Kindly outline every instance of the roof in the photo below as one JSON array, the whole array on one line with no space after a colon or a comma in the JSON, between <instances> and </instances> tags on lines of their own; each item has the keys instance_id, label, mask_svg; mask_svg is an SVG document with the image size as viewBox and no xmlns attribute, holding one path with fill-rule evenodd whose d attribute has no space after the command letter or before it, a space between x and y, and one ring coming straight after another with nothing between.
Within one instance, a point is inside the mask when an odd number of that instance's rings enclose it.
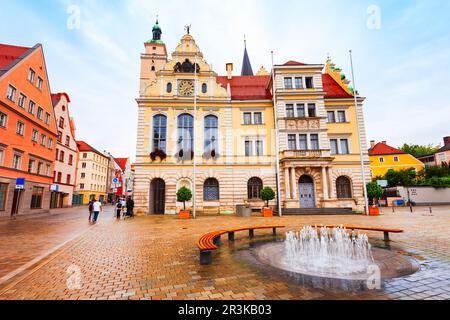
<instances>
[{"instance_id":1,"label":"roof","mask_svg":"<svg viewBox=\"0 0 450 320\"><path fill-rule=\"evenodd\" d=\"M20 58L24 55L30 50L33 48L16 46L4 44L0 44L0 75L4 74L6 72L12 67L14 66L14 62Z\"/></svg>"},{"instance_id":2,"label":"roof","mask_svg":"<svg viewBox=\"0 0 450 320\"><path fill-rule=\"evenodd\" d=\"M353 95L351 95L344 89L328 74L322 74L322 79L324 91L327 93L325 98L353 98Z\"/></svg>"},{"instance_id":3,"label":"roof","mask_svg":"<svg viewBox=\"0 0 450 320\"><path fill-rule=\"evenodd\" d=\"M369 156L373 156L390 155L402 154L406 154L404 151L394 148L383 143L379 143L369 150Z\"/></svg>"},{"instance_id":4,"label":"roof","mask_svg":"<svg viewBox=\"0 0 450 320\"><path fill-rule=\"evenodd\" d=\"M94 148L85 142L83 141L76 141L78 149L81 152L94 152L105 157L106 157L105 155Z\"/></svg>"},{"instance_id":5,"label":"roof","mask_svg":"<svg viewBox=\"0 0 450 320\"><path fill-rule=\"evenodd\" d=\"M228 80L227 76L221 76L217 77L217 82L225 88L230 84L231 92L231 96L232 100L264 100L273 98L271 94L267 87L271 77L269 74L265 76L235 76L230 80Z\"/></svg>"},{"instance_id":6,"label":"roof","mask_svg":"<svg viewBox=\"0 0 450 320\"><path fill-rule=\"evenodd\" d=\"M307 65L304 63L295 61L291 60L282 65L285 66L298 66Z\"/></svg>"},{"instance_id":7,"label":"roof","mask_svg":"<svg viewBox=\"0 0 450 320\"><path fill-rule=\"evenodd\" d=\"M437 153L441 153L443 152L450 151L450 143L447 144L443 147L437 151Z\"/></svg>"},{"instance_id":8,"label":"roof","mask_svg":"<svg viewBox=\"0 0 450 320\"><path fill-rule=\"evenodd\" d=\"M243 61L242 67L241 76L252 76L254 75L253 71L249 57L248 52L246 47L245 46Z\"/></svg>"},{"instance_id":9,"label":"roof","mask_svg":"<svg viewBox=\"0 0 450 320\"><path fill-rule=\"evenodd\" d=\"M65 96L66 98L69 103L71 102L70 99L69 95L66 93L58 93L54 94L51 94L51 95L53 106L56 106L60 100L62 96Z\"/></svg>"},{"instance_id":10,"label":"roof","mask_svg":"<svg viewBox=\"0 0 450 320\"><path fill-rule=\"evenodd\" d=\"M115 161L119 166L122 170L123 171L127 170L126 169L126 167L128 160L128 158L116 158L114 159Z\"/></svg>"}]
</instances>

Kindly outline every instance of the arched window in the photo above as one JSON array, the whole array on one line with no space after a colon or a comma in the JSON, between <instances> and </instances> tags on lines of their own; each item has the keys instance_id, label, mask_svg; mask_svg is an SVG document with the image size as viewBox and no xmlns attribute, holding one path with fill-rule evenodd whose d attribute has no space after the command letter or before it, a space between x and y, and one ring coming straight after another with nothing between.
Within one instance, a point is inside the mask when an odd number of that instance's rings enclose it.
<instances>
[{"instance_id":1,"label":"arched window","mask_svg":"<svg viewBox=\"0 0 450 320\"><path fill-rule=\"evenodd\" d=\"M248 181L248 199L261 199L261 191L263 188L263 184L262 180L256 177L252 178Z\"/></svg>"},{"instance_id":2,"label":"arched window","mask_svg":"<svg viewBox=\"0 0 450 320\"><path fill-rule=\"evenodd\" d=\"M210 115L210 116L205 117L204 140L204 144L205 154L210 154L213 150L216 154L217 153L218 145L217 146L218 140L218 118L215 116Z\"/></svg>"},{"instance_id":3,"label":"arched window","mask_svg":"<svg viewBox=\"0 0 450 320\"><path fill-rule=\"evenodd\" d=\"M194 140L193 133L194 120L192 115L188 114L183 114L178 117L178 144L179 156L182 158L190 158L190 155L193 151L193 144Z\"/></svg>"},{"instance_id":4,"label":"arched window","mask_svg":"<svg viewBox=\"0 0 450 320\"><path fill-rule=\"evenodd\" d=\"M153 150L155 151L160 150L166 152L167 134L167 117L163 115L155 115L153 119Z\"/></svg>"},{"instance_id":5,"label":"arched window","mask_svg":"<svg viewBox=\"0 0 450 320\"><path fill-rule=\"evenodd\" d=\"M151 71L156 71L156 70L155 66L152 66L151 69Z\"/></svg>"},{"instance_id":6,"label":"arched window","mask_svg":"<svg viewBox=\"0 0 450 320\"><path fill-rule=\"evenodd\" d=\"M351 182L347 177L341 176L336 180L336 184L337 194L338 199L348 199L352 198L352 193Z\"/></svg>"},{"instance_id":7,"label":"arched window","mask_svg":"<svg viewBox=\"0 0 450 320\"><path fill-rule=\"evenodd\" d=\"M204 200L207 201L218 201L220 197L219 194L219 183L216 179L212 178L210 178L205 181L204 186Z\"/></svg>"},{"instance_id":8,"label":"arched window","mask_svg":"<svg viewBox=\"0 0 450 320\"><path fill-rule=\"evenodd\" d=\"M172 93L172 89L173 89L172 83L168 82L170 83L167 83L167 93Z\"/></svg>"},{"instance_id":9,"label":"arched window","mask_svg":"<svg viewBox=\"0 0 450 320\"><path fill-rule=\"evenodd\" d=\"M207 93L207 85L208 84L204 83L202 85L202 93L205 94Z\"/></svg>"}]
</instances>

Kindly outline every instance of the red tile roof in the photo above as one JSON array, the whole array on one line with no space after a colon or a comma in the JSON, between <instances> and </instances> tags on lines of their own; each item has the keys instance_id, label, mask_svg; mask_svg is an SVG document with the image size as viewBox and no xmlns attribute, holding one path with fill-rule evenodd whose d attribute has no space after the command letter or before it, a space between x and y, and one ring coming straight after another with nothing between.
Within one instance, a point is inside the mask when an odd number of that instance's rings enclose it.
<instances>
[{"instance_id":1,"label":"red tile roof","mask_svg":"<svg viewBox=\"0 0 450 320\"><path fill-rule=\"evenodd\" d=\"M259 100L272 99L272 96L269 90L267 90L267 86L270 80L271 76L235 76L230 80L225 76L217 76L217 82L223 86L226 90L228 83L230 84L232 100Z\"/></svg>"},{"instance_id":2,"label":"red tile roof","mask_svg":"<svg viewBox=\"0 0 450 320\"><path fill-rule=\"evenodd\" d=\"M353 98L353 95L351 95L345 90L328 74L322 74L322 79L324 91L327 93L325 98Z\"/></svg>"},{"instance_id":3,"label":"red tile roof","mask_svg":"<svg viewBox=\"0 0 450 320\"><path fill-rule=\"evenodd\" d=\"M296 66L307 65L304 63L299 62L291 60L282 65L285 66L293 66L298 65Z\"/></svg>"},{"instance_id":4,"label":"red tile roof","mask_svg":"<svg viewBox=\"0 0 450 320\"><path fill-rule=\"evenodd\" d=\"M0 44L0 69L6 68L8 66L29 50L32 48L25 47L15 46L3 44Z\"/></svg>"},{"instance_id":5,"label":"red tile roof","mask_svg":"<svg viewBox=\"0 0 450 320\"><path fill-rule=\"evenodd\" d=\"M65 96L67 100L70 104L70 101L71 103L69 95L66 93L57 93L55 94L51 94L51 95L53 106L57 106L56 105L60 100L62 96Z\"/></svg>"},{"instance_id":6,"label":"red tile roof","mask_svg":"<svg viewBox=\"0 0 450 320\"><path fill-rule=\"evenodd\" d=\"M379 143L369 150L369 155L372 156L391 155L402 154L406 154L404 151L394 148L383 143Z\"/></svg>"},{"instance_id":7,"label":"red tile roof","mask_svg":"<svg viewBox=\"0 0 450 320\"><path fill-rule=\"evenodd\" d=\"M114 159L115 161L119 166L122 170L123 171L127 170L126 169L126 167L128 160L128 158L116 158Z\"/></svg>"},{"instance_id":8,"label":"red tile roof","mask_svg":"<svg viewBox=\"0 0 450 320\"><path fill-rule=\"evenodd\" d=\"M94 148L85 142L83 141L76 141L78 149L81 152L94 152L98 154L106 157L105 155Z\"/></svg>"}]
</instances>

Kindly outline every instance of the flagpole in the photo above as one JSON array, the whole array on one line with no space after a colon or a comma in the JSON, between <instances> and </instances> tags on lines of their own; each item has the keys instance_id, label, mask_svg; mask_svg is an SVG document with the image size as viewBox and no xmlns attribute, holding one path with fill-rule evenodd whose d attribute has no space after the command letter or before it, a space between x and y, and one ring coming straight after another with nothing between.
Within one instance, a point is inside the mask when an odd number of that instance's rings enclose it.
<instances>
[{"instance_id":1,"label":"flagpole","mask_svg":"<svg viewBox=\"0 0 450 320\"><path fill-rule=\"evenodd\" d=\"M197 110L197 55L195 52L194 73L195 74L194 79L195 84L194 87L194 115L193 136L193 148L194 150L193 155L194 153L193 160L193 216L195 220L196 218L197 209L196 194L196 181L197 171L196 150L196 132Z\"/></svg>"},{"instance_id":2,"label":"flagpole","mask_svg":"<svg viewBox=\"0 0 450 320\"><path fill-rule=\"evenodd\" d=\"M277 194L277 201L279 216L282 217L282 208L281 193L280 170L279 142L279 132L278 115L278 111L276 91L275 71L274 60L274 53L272 50L271 54L272 64L272 86L274 106L275 126L275 139L276 151L275 149L276 157L276 172Z\"/></svg>"},{"instance_id":3,"label":"flagpole","mask_svg":"<svg viewBox=\"0 0 450 320\"><path fill-rule=\"evenodd\" d=\"M363 185L363 189L365 204L365 214L369 216L369 207L367 189L367 184L365 172L364 154L362 140L362 134L361 130L363 126L363 124L360 125L359 121L357 119L358 131L358 135L360 150L360 155L361 169ZM358 115L358 106L356 85L355 81L354 72L352 52L352 50L349 50L350 59L352 76L354 101L355 105L355 110Z\"/></svg>"}]
</instances>

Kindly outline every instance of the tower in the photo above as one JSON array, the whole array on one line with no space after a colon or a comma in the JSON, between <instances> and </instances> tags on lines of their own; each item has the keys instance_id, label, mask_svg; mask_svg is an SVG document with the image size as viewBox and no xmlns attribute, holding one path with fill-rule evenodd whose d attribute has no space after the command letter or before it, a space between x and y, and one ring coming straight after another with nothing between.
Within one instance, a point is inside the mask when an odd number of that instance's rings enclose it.
<instances>
[{"instance_id":1,"label":"tower","mask_svg":"<svg viewBox=\"0 0 450 320\"><path fill-rule=\"evenodd\" d=\"M244 55L243 60L241 76L252 76L254 75L253 71L249 57L246 45L246 40L244 40L245 46Z\"/></svg>"},{"instance_id":2,"label":"tower","mask_svg":"<svg viewBox=\"0 0 450 320\"><path fill-rule=\"evenodd\" d=\"M141 54L141 65L140 88L140 96L145 96L147 87L156 79L156 73L162 69L167 62L168 57L166 48L165 44L162 40L162 30L157 19L155 24L152 30L152 39L144 43L145 49L145 53Z\"/></svg>"}]
</instances>

